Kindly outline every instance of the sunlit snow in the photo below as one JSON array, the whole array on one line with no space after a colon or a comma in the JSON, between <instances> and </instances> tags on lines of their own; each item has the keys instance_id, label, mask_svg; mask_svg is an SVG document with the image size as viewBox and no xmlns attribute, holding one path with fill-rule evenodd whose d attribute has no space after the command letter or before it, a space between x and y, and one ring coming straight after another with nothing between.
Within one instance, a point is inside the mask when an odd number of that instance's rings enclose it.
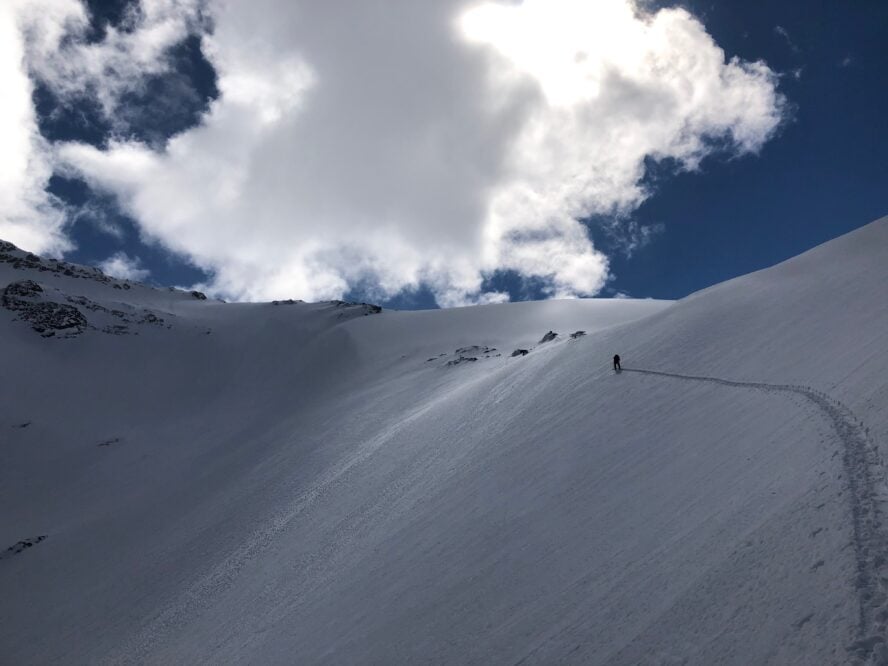
<instances>
[{"instance_id":1,"label":"sunlit snow","mask_svg":"<svg viewBox=\"0 0 888 666\"><path fill-rule=\"evenodd\" d=\"M0 659L6 663L294 664L329 663L819 664L885 658L886 549L884 448L888 439L888 228L888 217L778 266L707 289L680 301L576 300L505 304L426 312L392 312L339 303L227 304L184 292L155 289L3 250L0 277L10 303L0 310L0 591ZM622 355L623 373L611 370L614 353Z\"/></svg>"}]
</instances>

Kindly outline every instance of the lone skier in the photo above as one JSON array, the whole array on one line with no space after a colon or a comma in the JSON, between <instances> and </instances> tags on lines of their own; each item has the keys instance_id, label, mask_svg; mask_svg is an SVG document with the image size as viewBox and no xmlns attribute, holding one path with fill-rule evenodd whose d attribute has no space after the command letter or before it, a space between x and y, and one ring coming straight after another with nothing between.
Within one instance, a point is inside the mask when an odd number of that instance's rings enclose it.
<instances>
[{"instance_id":1,"label":"lone skier","mask_svg":"<svg viewBox=\"0 0 888 666\"><path fill-rule=\"evenodd\" d=\"M613 360L614 369L617 373L621 371L620 358L619 354L615 354L617 355L614 355Z\"/></svg>"}]
</instances>

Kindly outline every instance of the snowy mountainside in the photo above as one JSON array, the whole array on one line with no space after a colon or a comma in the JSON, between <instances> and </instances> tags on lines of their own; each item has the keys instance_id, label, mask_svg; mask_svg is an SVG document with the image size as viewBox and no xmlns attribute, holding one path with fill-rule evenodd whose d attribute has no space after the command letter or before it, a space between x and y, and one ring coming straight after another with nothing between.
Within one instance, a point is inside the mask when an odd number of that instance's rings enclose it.
<instances>
[{"instance_id":1,"label":"snowy mountainside","mask_svg":"<svg viewBox=\"0 0 888 666\"><path fill-rule=\"evenodd\" d=\"M458 663L743 664L881 663L886 657L885 482L883 458L888 427L888 218L776 266L711 288L678 302L581 300L522 303L426 312L377 312L365 304L227 304L63 268L3 245L0 289L12 290L13 308L0 308L0 363L5 377L0 414L0 553L0 587L12 602L0 613L0 655L14 663ZM88 323L47 337L22 316L23 308L48 302L75 308ZM609 359L620 352L626 371L614 375Z\"/></svg>"}]
</instances>

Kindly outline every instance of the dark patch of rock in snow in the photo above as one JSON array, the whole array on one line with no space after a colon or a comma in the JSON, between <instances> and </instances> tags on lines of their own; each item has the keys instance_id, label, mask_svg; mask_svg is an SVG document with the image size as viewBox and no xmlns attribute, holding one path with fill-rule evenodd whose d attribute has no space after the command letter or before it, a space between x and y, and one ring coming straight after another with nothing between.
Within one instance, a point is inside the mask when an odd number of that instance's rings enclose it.
<instances>
[{"instance_id":1,"label":"dark patch of rock in snow","mask_svg":"<svg viewBox=\"0 0 888 666\"><path fill-rule=\"evenodd\" d=\"M456 359L451 360L446 363L446 367L450 367L469 362L474 362L478 361L478 357L472 357L460 356Z\"/></svg>"},{"instance_id":2,"label":"dark patch of rock in snow","mask_svg":"<svg viewBox=\"0 0 888 666\"><path fill-rule=\"evenodd\" d=\"M122 335L132 333L130 325L148 325L165 326L165 320L147 309L138 310L129 305L121 305L121 309L111 309L82 296L69 296L55 288L47 288L32 280L23 280L7 284L0 297L0 306L17 313L19 320L29 323L31 328L45 337L67 338L77 336L90 327L108 334ZM83 311L96 313L99 319L91 325Z\"/></svg>"},{"instance_id":3,"label":"dark patch of rock in snow","mask_svg":"<svg viewBox=\"0 0 888 666\"><path fill-rule=\"evenodd\" d=\"M546 343L555 339L558 334L550 330L543 336L539 342L539 344Z\"/></svg>"},{"instance_id":4,"label":"dark patch of rock in snow","mask_svg":"<svg viewBox=\"0 0 888 666\"><path fill-rule=\"evenodd\" d=\"M40 542L46 539L48 535L40 535L40 536L29 538L18 542L14 545L6 549L4 552L0 553L0 560L5 559L14 555L18 554Z\"/></svg>"},{"instance_id":5,"label":"dark patch of rock in snow","mask_svg":"<svg viewBox=\"0 0 888 666\"><path fill-rule=\"evenodd\" d=\"M487 346L472 345L467 347L460 348L455 350L455 354L460 356L475 355L488 357L496 351L496 348L487 347Z\"/></svg>"},{"instance_id":6,"label":"dark patch of rock in snow","mask_svg":"<svg viewBox=\"0 0 888 666\"><path fill-rule=\"evenodd\" d=\"M19 319L29 323L32 329L45 337L51 337L61 332L65 338L81 334L88 324L84 315L75 307L65 304L42 300L45 295L44 289L36 282L29 280L10 283L5 287L0 303L5 308L17 313Z\"/></svg>"},{"instance_id":7,"label":"dark patch of rock in snow","mask_svg":"<svg viewBox=\"0 0 888 666\"><path fill-rule=\"evenodd\" d=\"M572 339L576 339L578 338L586 335L586 331L580 330L570 334L570 338Z\"/></svg>"},{"instance_id":8,"label":"dark patch of rock in snow","mask_svg":"<svg viewBox=\"0 0 888 666\"><path fill-rule=\"evenodd\" d=\"M345 310L345 312L340 313L338 317L364 316L381 313L383 308L377 305L365 303L350 302L338 300L334 300L329 302L335 308Z\"/></svg>"},{"instance_id":9,"label":"dark patch of rock in snow","mask_svg":"<svg viewBox=\"0 0 888 666\"><path fill-rule=\"evenodd\" d=\"M7 241L0 241L0 262L10 264L15 270L36 270L43 273L48 273L81 279L87 279L125 289L130 289L129 285L124 281L109 277L97 268L77 265L54 259L45 260L32 253L26 253Z\"/></svg>"},{"instance_id":10,"label":"dark patch of rock in snow","mask_svg":"<svg viewBox=\"0 0 888 666\"><path fill-rule=\"evenodd\" d=\"M482 345L471 345L456 349L453 354L453 358L445 363L443 367L450 367L469 362L475 362L483 358L487 359L501 356L495 348ZM435 357L427 359L427 362L438 360L448 355L443 353Z\"/></svg>"},{"instance_id":11,"label":"dark patch of rock in snow","mask_svg":"<svg viewBox=\"0 0 888 666\"><path fill-rule=\"evenodd\" d=\"M45 337L52 337L62 333L61 337L71 337L81 334L88 325L87 318L76 308L69 305L52 302L35 303L28 309L21 312L19 318L31 324L32 329Z\"/></svg>"},{"instance_id":12,"label":"dark patch of rock in snow","mask_svg":"<svg viewBox=\"0 0 888 666\"><path fill-rule=\"evenodd\" d=\"M24 309L29 304L25 299L33 298L38 296L43 293L43 289L37 282L30 280L22 280L8 285L4 290L2 300L3 306L11 310Z\"/></svg>"},{"instance_id":13,"label":"dark patch of rock in snow","mask_svg":"<svg viewBox=\"0 0 888 666\"><path fill-rule=\"evenodd\" d=\"M524 349L520 349L520 348L513 351L510 356L513 357L523 356L528 354L530 350Z\"/></svg>"},{"instance_id":14,"label":"dark patch of rock in snow","mask_svg":"<svg viewBox=\"0 0 888 666\"><path fill-rule=\"evenodd\" d=\"M147 324L164 327L166 321L148 309L137 310L129 306L124 306L128 310L111 309L84 297L76 296L67 296L66 300L73 305L77 305L87 310L116 318L123 323L112 323L102 326L99 330L108 334L123 335L131 333L129 326L134 324L139 325Z\"/></svg>"}]
</instances>

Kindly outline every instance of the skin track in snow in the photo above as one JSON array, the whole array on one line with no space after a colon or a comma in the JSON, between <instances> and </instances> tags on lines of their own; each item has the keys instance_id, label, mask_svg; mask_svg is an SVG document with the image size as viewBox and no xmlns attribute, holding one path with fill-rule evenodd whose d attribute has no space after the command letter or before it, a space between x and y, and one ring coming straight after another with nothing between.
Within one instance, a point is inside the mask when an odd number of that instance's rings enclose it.
<instances>
[{"instance_id":1,"label":"skin track in snow","mask_svg":"<svg viewBox=\"0 0 888 666\"><path fill-rule=\"evenodd\" d=\"M821 411L831 422L836 436L843 446L843 455L853 527L853 541L857 565L857 586L859 601L858 639L850 647L863 659L867 659L878 649L877 662L882 663L888 662L888 652L885 645L888 598L885 587L888 580L888 538L883 521L885 502L888 497L888 486L884 464L863 423L845 405L822 392L806 386L772 384L757 382L741 382L711 377L695 376L625 367L623 371L697 382L707 382L729 387L752 389L767 392L788 392L803 396Z\"/></svg>"}]
</instances>

